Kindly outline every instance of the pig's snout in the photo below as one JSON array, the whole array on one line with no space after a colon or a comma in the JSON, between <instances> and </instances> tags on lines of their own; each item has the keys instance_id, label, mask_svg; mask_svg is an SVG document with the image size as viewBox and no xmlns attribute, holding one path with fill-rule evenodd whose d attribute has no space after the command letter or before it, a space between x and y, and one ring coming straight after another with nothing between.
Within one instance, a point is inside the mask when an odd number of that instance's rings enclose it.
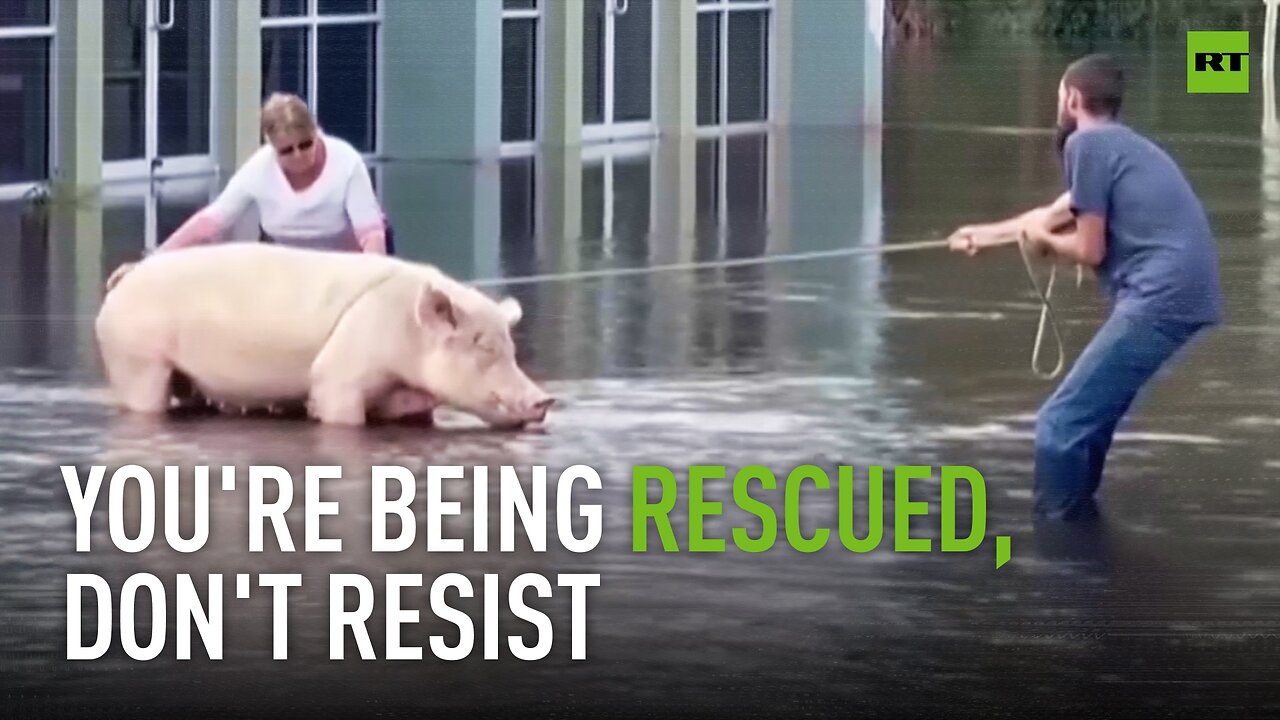
<instances>
[{"instance_id":1,"label":"pig's snout","mask_svg":"<svg viewBox=\"0 0 1280 720\"><path fill-rule=\"evenodd\" d=\"M540 423L544 421L549 410L556 402L556 398L540 393L513 401L504 398L495 392L491 399L499 409L501 415L511 419L505 424L518 426L530 423Z\"/></svg>"},{"instance_id":2,"label":"pig's snout","mask_svg":"<svg viewBox=\"0 0 1280 720\"><path fill-rule=\"evenodd\" d=\"M536 422L541 422L545 419L546 415L550 409L557 401L554 397L547 396L534 402L531 407L530 411Z\"/></svg>"}]
</instances>

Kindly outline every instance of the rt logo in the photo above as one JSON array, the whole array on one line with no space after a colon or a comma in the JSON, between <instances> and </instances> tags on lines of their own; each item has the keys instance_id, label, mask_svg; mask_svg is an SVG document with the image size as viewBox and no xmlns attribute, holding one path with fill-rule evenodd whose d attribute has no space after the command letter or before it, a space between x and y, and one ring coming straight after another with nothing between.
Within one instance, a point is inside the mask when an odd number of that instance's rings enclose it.
<instances>
[{"instance_id":1,"label":"rt logo","mask_svg":"<svg viewBox=\"0 0 1280 720\"><path fill-rule=\"evenodd\" d=\"M1187 93L1222 93L1247 94L1249 90L1249 33L1245 31L1189 31L1187 35Z\"/></svg>"}]
</instances>

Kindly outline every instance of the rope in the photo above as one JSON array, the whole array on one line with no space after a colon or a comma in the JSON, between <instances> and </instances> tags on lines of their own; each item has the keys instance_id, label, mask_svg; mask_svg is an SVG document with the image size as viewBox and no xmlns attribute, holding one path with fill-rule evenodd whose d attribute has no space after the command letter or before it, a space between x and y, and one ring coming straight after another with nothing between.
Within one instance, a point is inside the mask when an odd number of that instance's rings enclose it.
<instances>
[{"instance_id":1,"label":"rope","mask_svg":"<svg viewBox=\"0 0 1280 720\"><path fill-rule=\"evenodd\" d=\"M674 272L792 262L801 262L827 258L869 255L948 247L948 240L934 240L869 247L840 248L831 250L708 261L702 261L662 265L604 269L535 275L510 278L494 278L474 281L469 284L477 287L508 286L542 283L552 281L570 281Z\"/></svg>"},{"instance_id":2,"label":"rope","mask_svg":"<svg viewBox=\"0 0 1280 720\"><path fill-rule=\"evenodd\" d=\"M1031 361L1032 372L1038 377L1048 380L1056 378L1065 367L1065 353L1063 340L1061 336L1058 318L1050 300L1057 273L1057 264L1051 264L1048 281L1045 287L1041 287L1035 273L1027 247L1024 233L1018 244L1021 257L1024 263L1031 285L1041 300L1041 311ZM1053 370L1045 372L1040 369L1039 359L1042 346L1046 320L1051 320L1051 326L1058 349L1058 360ZM1078 274L1078 285L1082 276Z\"/></svg>"},{"instance_id":3,"label":"rope","mask_svg":"<svg viewBox=\"0 0 1280 720\"><path fill-rule=\"evenodd\" d=\"M804 262L837 257L850 257L908 252L949 247L949 240L930 240L866 247L854 247L810 252L660 265L602 269L501 278L481 279L467 283L475 287L511 286L655 274L665 272L675 272L794 262ZM1051 295L1056 278L1056 264L1052 265L1047 285L1042 287L1037 277L1023 237L987 246L1017 243L1031 284L1041 302L1041 313L1031 359L1032 373L1045 380L1056 378L1065 367L1065 348L1060 330L1058 317L1052 306ZM1040 359L1046 323L1050 325L1057 345L1058 361L1053 370L1045 372L1040 369ZM1081 268L1078 267L1077 286L1082 282Z\"/></svg>"}]
</instances>

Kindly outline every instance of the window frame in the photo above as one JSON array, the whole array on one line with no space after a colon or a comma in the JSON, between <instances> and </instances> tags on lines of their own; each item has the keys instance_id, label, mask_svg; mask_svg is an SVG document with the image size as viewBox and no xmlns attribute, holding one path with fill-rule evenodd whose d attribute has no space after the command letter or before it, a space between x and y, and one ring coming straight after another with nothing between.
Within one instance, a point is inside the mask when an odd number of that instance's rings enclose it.
<instances>
[{"instance_id":1,"label":"window frame","mask_svg":"<svg viewBox=\"0 0 1280 720\"><path fill-rule=\"evenodd\" d=\"M718 121L710 124L695 124L697 137L723 136L744 133L757 133L770 128L776 116L777 76L777 0L697 0L697 15L716 14L719 45L717 49L718 62L716 106ZM768 45L764 60L766 64L764 76L766 93L765 116L762 120L728 122L729 69L728 64L730 15L736 12L764 12L766 19L766 33Z\"/></svg>"},{"instance_id":2,"label":"window frame","mask_svg":"<svg viewBox=\"0 0 1280 720\"><path fill-rule=\"evenodd\" d=\"M56 31L61 0L49 0L49 17L46 25L20 25L0 27L0 41L48 38L46 46L46 137L44 159L44 177L31 180L0 184L0 201L9 201L22 198L38 188L48 185L58 161L58 117L57 90L55 84L59 68L59 36Z\"/></svg>"},{"instance_id":3,"label":"window frame","mask_svg":"<svg viewBox=\"0 0 1280 720\"><path fill-rule=\"evenodd\" d=\"M319 0L305 0L305 13L297 15L271 16L260 16L259 32L271 29L305 28L307 44L307 66L306 71L307 91L304 99L315 116L319 119L318 88L318 37L320 27L366 25L372 26L375 48L373 63L374 79L373 90L375 94L374 117L370 119L373 130L374 147L369 151L360 151L366 161L381 159L384 153L385 81L385 0L375 0L373 11L365 13L319 14Z\"/></svg>"},{"instance_id":4,"label":"window frame","mask_svg":"<svg viewBox=\"0 0 1280 720\"><path fill-rule=\"evenodd\" d=\"M502 105L505 98L505 76L500 75L499 86L499 158L523 157L533 155L544 134L541 93L545 88L543 73L545 65L545 44L544 0L534 0L534 8L507 8L504 1L501 13L501 32L503 37L499 44L499 54L503 52L502 42L505 38L508 21L531 21L534 25L533 34L535 45L533 76L535 87L533 94L533 138L525 140L501 140ZM501 68L501 57L498 64Z\"/></svg>"}]
</instances>

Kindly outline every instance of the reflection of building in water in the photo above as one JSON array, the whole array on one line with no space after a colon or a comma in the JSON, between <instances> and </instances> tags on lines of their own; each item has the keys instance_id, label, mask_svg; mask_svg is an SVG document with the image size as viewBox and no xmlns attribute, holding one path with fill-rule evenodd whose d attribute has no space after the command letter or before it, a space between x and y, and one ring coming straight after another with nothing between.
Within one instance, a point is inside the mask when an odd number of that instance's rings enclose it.
<instances>
[{"instance_id":1,"label":"reflection of building in water","mask_svg":"<svg viewBox=\"0 0 1280 720\"><path fill-rule=\"evenodd\" d=\"M1280 0L1267 0L1264 45L1263 76L1262 166L1261 190L1263 203L1261 214L1263 250L1263 265L1260 287L1262 312L1270 318L1280 317L1280 258L1273 249L1280 243L1280 124L1277 120L1275 74L1276 25L1280 10ZM1259 336L1265 344L1271 336L1264 334Z\"/></svg>"},{"instance_id":2,"label":"reflection of building in water","mask_svg":"<svg viewBox=\"0 0 1280 720\"><path fill-rule=\"evenodd\" d=\"M4 269L6 292L0 295L0 366L32 366L91 373L97 360L89 326L99 304L103 270L103 211L98 198L86 198L75 204L49 202L33 197L23 202L6 205L0 221L11 227L13 241L0 249L0 264Z\"/></svg>"},{"instance_id":3,"label":"reflection of building in water","mask_svg":"<svg viewBox=\"0 0 1280 720\"><path fill-rule=\"evenodd\" d=\"M43 319L49 314L48 299L44 281L48 266L48 217L44 207L33 203L7 203L0 206L0 237L15 239L11 242L0 242L0 366L36 367L47 366L50 360L47 341L48 323Z\"/></svg>"},{"instance_id":4,"label":"reflection of building in water","mask_svg":"<svg viewBox=\"0 0 1280 720\"><path fill-rule=\"evenodd\" d=\"M122 182L107 184L102 192L82 194L71 201L56 193L51 197L32 191L26 199L0 205L6 226L12 221L11 243L0 243L0 267L14 268L14 283L6 283L6 292L0 296L0 315L17 329L0 346L3 364L52 366L80 372L95 372L97 361L91 328L107 275L121 263L138 259L142 251L178 228L192 212L207 203L215 189L208 178L194 177L182 179L158 179L154 182Z\"/></svg>"},{"instance_id":5,"label":"reflection of building in water","mask_svg":"<svg viewBox=\"0 0 1280 720\"><path fill-rule=\"evenodd\" d=\"M591 154L578 161L579 182L545 181L548 174L525 157L504 161L502 184L502 254L506 276L754 258L880 243L880 146L878 132L796 131L716 135L692 141L624 146L618 154ZM683 270L514 286L530 317L545 318L534 326L538 364L572 377L655 371L659 368L719 365L757 369L815 343L799 335L824 324L813 316L848 318L849 361L865 373L874 354L878 321L868 315L879 307L879 257L789 264ZM571 226L581 228L578 238L542 235ZM554 196L565 187L580 187L579 197ZM576 218L547 218L552 212L576 212ZM797 282L812 282L818 285L797 289ZM811 322L794 322L793 315L807 317Z\"/></svg>"},{"instance_id":6,"label":"reflection of building in water","mask_svg":"<svg viewBox=\"0 0 1280 720\"><path fill-rule=\"evenodd\" d=\"M1265 6L1263 52L1263 65L1262 72L1264 96L1264 111L1263 128L1264 136L1271 138L1276 136L1275 78L1275 63L1277 22L1280 17L1280 0L1264 0Z\"/></svg>"}]
</instances>

